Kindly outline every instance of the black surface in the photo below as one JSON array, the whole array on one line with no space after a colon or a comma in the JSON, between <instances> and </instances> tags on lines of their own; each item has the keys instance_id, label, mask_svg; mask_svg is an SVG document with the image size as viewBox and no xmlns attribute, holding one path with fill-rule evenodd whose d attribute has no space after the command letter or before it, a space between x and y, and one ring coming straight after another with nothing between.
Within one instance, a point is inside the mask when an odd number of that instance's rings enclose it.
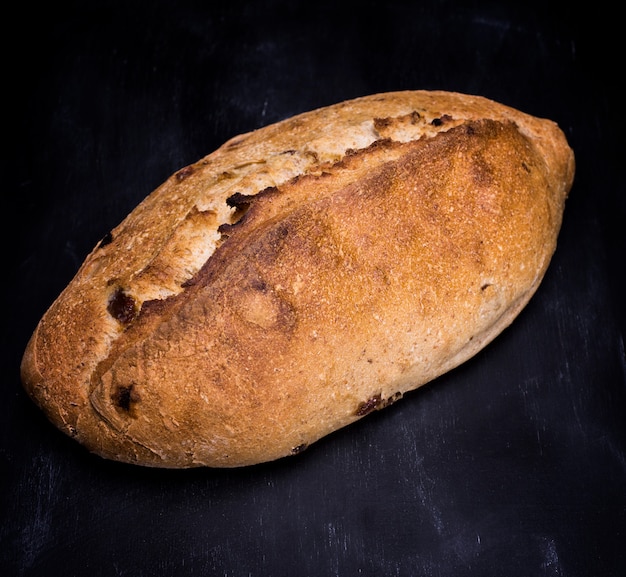
<instances>
[{"instance_id":1,"label":"black surface","mask_svg":"<svg viewBox=\"0 0 626 577\"><path fill-rule=\"evenodd\" d=\"M4 183L5 260L0 431L0 574L11 576L145 576L166 575L273 576L505 576L618 577L626 574L626 361L624 354L625 208L623 114L618 86L623 60L617 15L597 4L554 10L549 2L289 2L156 2L84 2L52 4L48 13L25 4L4 21ZM202 157L230 137L305 110L373 92L413 88L446 89L480 94L559 122L576 152L578 168L556 254L541 289L511 328L470 362L393 406L327 438L296 458L241 470L161 471L104 462L55 430L26 397L19 384L19 360L36 322L76 271L88 251L146 195L175 170Z\"/></svg>"}]
</instances>

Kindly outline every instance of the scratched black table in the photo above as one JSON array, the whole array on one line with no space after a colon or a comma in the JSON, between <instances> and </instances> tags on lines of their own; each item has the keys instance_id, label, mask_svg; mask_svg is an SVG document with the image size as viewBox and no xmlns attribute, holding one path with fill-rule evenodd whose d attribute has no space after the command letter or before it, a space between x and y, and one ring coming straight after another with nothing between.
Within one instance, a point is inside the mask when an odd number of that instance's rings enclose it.
<instances>
[{"instance_id":1,"label":"scratched black table","mask_svg":"<svg viewBox=\"0 0 626 577\"><path fill-rule=\"evenodd\" d=\"M616 74L603 74L604 64L621 61L616 22L598 7L557 12L543 2L288 2L96 2L61 3L45 14L24 6L4 27L16 29L5 41L5 198L5 267L0 434L0 574L11 576L213 575L228 576L506 576L617 577L626 573L626 361L624 354L625 236L621 229L626 213L622 132L624 125ZM401 402L323 440L295 458L245 469L172 471L146 469L108 462L92 455L54 429L20 389L18 370L22 351L39 317L70 279L89 250L146 195L174 171L202 157L230 137L305 110L370 93L413 88L444 89L480 94L560 123L577 154L577 172L557 250L543 285L523 313L494 343L462 367L410 395Z\"/></svg>"}]
</instances>

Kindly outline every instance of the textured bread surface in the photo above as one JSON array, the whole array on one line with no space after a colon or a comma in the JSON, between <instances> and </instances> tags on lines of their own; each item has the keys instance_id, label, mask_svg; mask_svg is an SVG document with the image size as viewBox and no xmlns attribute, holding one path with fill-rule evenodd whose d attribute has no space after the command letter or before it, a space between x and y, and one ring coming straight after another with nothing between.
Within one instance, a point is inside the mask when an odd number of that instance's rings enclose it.
<instances>
[{"instance_id":1,"label":"textured bread surface","mask_svg":"<svg viewBox=\"0 0 626 577\"><path fill-rule=\"evenodd\" d=\"M320 438L398 400L403 395L455 367L478 352L510 324L538 288L555 249L565 203L574 175L574 156L559 126L481 97L448 92L408 91L367 96L309 112L234 138L208 156L172 175L91 251L73 279L40 320L25 351L21 369L24 388L57 427L102 457L141 465L172 468L245 466L297 454Z\"/></svg>"}]
</instances>

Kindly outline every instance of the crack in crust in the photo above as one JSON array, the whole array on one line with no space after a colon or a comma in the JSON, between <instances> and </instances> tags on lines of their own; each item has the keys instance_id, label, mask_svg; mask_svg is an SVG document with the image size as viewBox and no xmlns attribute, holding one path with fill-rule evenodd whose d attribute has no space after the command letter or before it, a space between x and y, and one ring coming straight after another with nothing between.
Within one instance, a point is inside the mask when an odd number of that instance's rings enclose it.
<instances>
[{"instance_id":1,"label":"crack in crust","mask_svg":"<svg viewBox=\"0 0 626 577\"><path fill-rule=\"evenodd\" d=\"M137 302L140 309L142 301L167 298L181 292L190 280L211 257L216 250L244 219L254 199L307 176L320 176L326 172L340 169L347 158L364 153L373 146L386 146L390 142L408 142L435 135L463 123L462 119L453 119L450 115L414 110L406 114L368 120L354 127L338 142L330 141L324 136L306 143L300 150L290 149L275 152L266 159L250 160L233 166L222 172L212 187L212 198L201 197L173 227L169 236L162 241L145 265L128 280L125 289ZM205 163L201 162L181 169L173 177L180 184L188 183L193 175L200 176ZM111 234L98 247L103 248L112 242ZM242 144L235 142L236 147Z\"/></svg>"}]
</instances>

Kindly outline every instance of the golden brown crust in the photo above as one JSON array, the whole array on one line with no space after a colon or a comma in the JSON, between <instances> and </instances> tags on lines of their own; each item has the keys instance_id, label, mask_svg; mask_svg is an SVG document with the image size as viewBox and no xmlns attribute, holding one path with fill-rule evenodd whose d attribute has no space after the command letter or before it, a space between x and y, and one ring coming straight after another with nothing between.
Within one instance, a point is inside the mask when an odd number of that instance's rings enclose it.
<instances>
[{"instance_id":1,"label":"golden brown crust","mask_svg":"<svg viewBox=\"0 0 626 577\"><path fill-rule=\"evenodd\" d=\"M26 390L59 428L104 457L151 466L174 467L249 465L294 454L325 435L397 400L400 396L458 365L486 345L511 322L537 289L556 246L565 200L574 176L574 156L557 124L527 115L483 98L444 92L415 91L374 95L304 114L233 139L201 161L176 173L132 212L87 258L76 276L41 320L25 352L21 370Z\"/></svg>"}]
</instances>

